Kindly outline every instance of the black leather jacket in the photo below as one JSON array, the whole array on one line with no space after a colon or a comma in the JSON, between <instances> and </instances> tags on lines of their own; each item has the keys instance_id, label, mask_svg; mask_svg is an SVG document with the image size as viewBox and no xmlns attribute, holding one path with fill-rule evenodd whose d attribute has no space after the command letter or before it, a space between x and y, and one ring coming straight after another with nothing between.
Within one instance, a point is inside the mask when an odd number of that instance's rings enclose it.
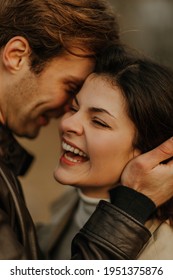
<instances>
[{"instance_id":1,"label":"black leather jacket","mask_svg":"<svg viewBox=\"0 0 173 280\"><path fill-rule=\"evenodd\" d=\"M2 126L0 126L0 259L39 259L43 258L38 247L34 224L25 204L20 184L17 178L18 175L25 174L32 160L32 156L27 153L17 142L10 132ZM151 234L142 224L115 206L102 200L90 219L73 240L72 251L72 259L135 259L142 248L149 239Z\"/></svg>"},{"instance_id":2,"label":"black leather jacket","mask_svg":"<svg viewBox=\"0 0 173 280\"><path fill-rule=\"evenodd\" d=\"M98 260L123 260L136 259L139 253L151 236L151 234L148 229L132 217L115 206L105 201L100 201L95 211L88 221L80 231L75 237L72 244L72 253L73 259Z\"/></svg>"},{"instance_id":3,"label":"black leather jacket","mask_svg":"<svg viewBox=\"0 0 173 280\"><path fill-rule=\"evenodd\" d=\"M37 259L41 257L37 243L34 224L27 209L25 204L21 187L16 175L22 175L26 172L32 161L32 156L25 151L17 142L10 132L2 126L0 126L0 259L6 260L23 259Z\"/></svg>"}]
</instances>

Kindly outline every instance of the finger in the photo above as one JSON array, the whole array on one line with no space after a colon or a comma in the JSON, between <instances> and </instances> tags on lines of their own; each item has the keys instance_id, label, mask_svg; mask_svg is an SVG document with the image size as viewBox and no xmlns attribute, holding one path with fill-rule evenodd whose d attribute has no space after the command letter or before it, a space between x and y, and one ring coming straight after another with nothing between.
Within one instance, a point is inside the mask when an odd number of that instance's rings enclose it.
<instances>
[{"instance_id":1,"label":"finger","mask_svg":"<svg viewBox=\"0 0 173 280\"><path fill-rule=\"evenodd\" d=\"M171 156L171 158L163 162L164 163L165 163L170 166L173 166L173 158Z\"/></svg>"},{"instance_id":2,"label":"finger","mask_svg":"<svg viewBox=\"0 0 173 280\"><path fill-rule=\"evenodd\" d=\"M163 143L154 149L148 152L143 154L138 157L138 160L143 166L144 164L146 169L151 169L155 167L162 162L164 162L164 161L172 158L173 156L173 137L170 138ZM172 159L169 163L170 164L172 163Z\"/></svg>"}]
</instances>

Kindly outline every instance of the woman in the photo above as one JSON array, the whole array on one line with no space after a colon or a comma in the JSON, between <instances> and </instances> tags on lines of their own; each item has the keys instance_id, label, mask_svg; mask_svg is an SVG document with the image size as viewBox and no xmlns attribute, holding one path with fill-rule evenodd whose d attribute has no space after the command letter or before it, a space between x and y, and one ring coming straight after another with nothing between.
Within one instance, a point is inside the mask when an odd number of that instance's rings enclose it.
<instances>
[{"instance_id":1,"label":"woman","mask_svg":"<svg viewBox=\"0 0 173 280\"><path fill-rule=\"evenodd\" d=\"M145 58L140 58L135 55L130 55L122 48L118 48L113 46L107 51L105 56L100 59L94 73L89 76L80 91L73 100L69 110L63 117L61 122L60 133L62 144L62 154L59 161L59 164L55 171L55 176L56 180L63 184L77 187L79 196L74 198L74 205L73 202L73 194L70 194L69 199L73 205L69 212L68 226L61 236L62 249L73 238L78 229L82 227L94 210L97 204L100 199L105 199L109 201L109 191L118 184L122 172L127 163L133 158L140 154L152 149L173 135L173 119L171 115L173 111L173 75L172 71L160 65ZM152 236L148 244L139 255L137 259L173 259L173 248L171 240L173 237L173 230L172 226L173 216L173 200L171 199L157 209L147 224ZM65 259L66 255L59 245L58 252L55 245L54 250L55 258ZM77 208L76 199L79 200ZM69 213L73 208L73 214Z\"/></svg>"}]
</instances>

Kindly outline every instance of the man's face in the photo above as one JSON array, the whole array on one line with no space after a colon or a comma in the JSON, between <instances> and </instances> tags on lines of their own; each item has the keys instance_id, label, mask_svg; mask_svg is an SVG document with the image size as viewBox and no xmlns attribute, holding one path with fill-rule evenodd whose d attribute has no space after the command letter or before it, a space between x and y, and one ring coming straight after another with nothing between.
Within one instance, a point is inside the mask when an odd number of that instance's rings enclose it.
<instances>
[{"instance_id":1,"label":"man's face","mask_svg":"<svg viewBox=\"0 0 173 280\"><path fill-rule=\"evenodd\" d=\"M62 113L64 106L68 100L81 86L88 75L93 71L94 63L92 59L84 58L67 53L52 60L39 75L37 75L30 71L28 66L16 77L12 77L12 80L6 83L2 109L3 113L4 122L16 135L31 138L35 138L38 134L41 127L47 125L51 118L57 117Z\"/></svg>"}]
</instances>

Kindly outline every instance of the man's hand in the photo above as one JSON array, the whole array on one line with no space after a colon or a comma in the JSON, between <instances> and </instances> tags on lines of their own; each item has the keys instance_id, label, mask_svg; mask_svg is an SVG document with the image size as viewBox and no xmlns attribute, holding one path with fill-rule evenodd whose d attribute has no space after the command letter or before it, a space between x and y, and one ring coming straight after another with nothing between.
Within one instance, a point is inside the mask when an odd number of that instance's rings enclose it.
<instances>
[{"instance_id":1,"label":"man's hand","mask_svg":"<svg viewBox=\"0 0 173 280\"><path fill-rule=\"evenodd\" d=\"M145 195L151 199L158 207L165 202L173 196L173 158L166 163L161 163L164 161L173 157L173 137L172 137L156 148L144 154L138 156L127 164L121 176L121 184L125 186L129 187Z\"/></svg>"}]
</instances>

